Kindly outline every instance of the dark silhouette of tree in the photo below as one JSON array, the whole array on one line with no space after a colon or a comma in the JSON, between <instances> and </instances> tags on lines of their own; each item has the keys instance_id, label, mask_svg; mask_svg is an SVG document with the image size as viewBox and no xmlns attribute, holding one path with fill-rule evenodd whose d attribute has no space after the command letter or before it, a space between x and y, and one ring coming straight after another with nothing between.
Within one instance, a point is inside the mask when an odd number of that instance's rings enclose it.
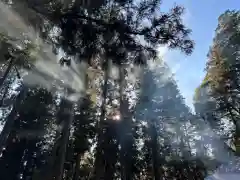
<instances>
[{"instance_id":1,"label":"dark silhouette of tree","mask_svg":"<svg viewBox=\"0 0 240 180\"><path fill-rule=\"evenodd\" d=\"M88 175L88 174L85 176L81 174L82 169L81 165L81 161L82 161L86 152L90 152L90 148L93 146L94 138L96 135L95 122L96 124L96 114L95 109L91 107L92 103L88 98L86 98L75 107L74 108L74 112L73 129L74 127L73 137L69 140L72 142L72 146L68 146L68 151L72 153L68 153L68 159L66 160L66 164L71 167L70 170L74 167L72 177L75 180L77 180L83 178L87 179Z\"/></svg>"},{"instance_id":2,"label":"dark silhouette of tree","mask_svg":"<svg viewBox=\"0 0 240 180\"><path fill-rule=\"evenodd\" d=\"M95 156L94 170L92 174L92 179L111 178L118 172L123 180L132 179L139 170L136 166L138 162L137 154L136 133L134 129L137 125L133 123L132 113L129 107L129 100L125 97L124 90L125 74L120 72L119 89L120 95L119 100L120 116L121 120L116 135L114 132L116 122L108 122L107 111L110 78L109 73L111 67L109 66L110 62L118 66L121 72L129 63L138 64L146 64L147 59L148 60L157 58L157 45L165 45L173 49L179 49L185 53L190 54L193 48L193 42L189 39L190 30L185 27L182 22L181 15L183 14L184 8L176 6L166 13L160 12L161 0L151 0L135 2L131 0L125 1L115 1L111 0L99 3L97 7L93 7L91 1L87 6L80 1L68 2L46 0L40 3L34 0L30 1L23 0L21 1L13 1L11 7L23 17L27 23L32 25L44 40L51 43L56 51L60 49L68 56L73 57L79 61L85 61L91 66L96 59L100 68L104 73L102 92L102 104L100 108L100 116L96 123L97 137L97 144ZM73 142L69 141L70 129L71 125L74 124L73 108L72 104L63 99L57 117L59 125L63 129L57 133L54 146L51 151L52 157L48 167L53 171L48 174L49 178L54 177L60 180L63 176L67 157L66 154L71 154L70 148L75 146ZM83 152L79 150L79 156L74 157L76 161L75 165L76 169L74 173L76 178L78 178L79 160ZM29 7L25 9L34 16L27 18L21 7ZM120 163L120 170L117 172L118 160ZM57 29L56 34L50 33L53 29ZM165 108L173 101L170 99ZM108 173L106 170L107 166L111 169ZM111 154L112 149L117 150ZM156 144L155 139L152 143ZM67 112L63 111L68 108Z\"/></svg>"},{"instance_id":3,"label":"dark silhouette of tree","mask_svg":"<svg viewBox=\"0 0 240 180\"><path fill-rule=\"evenodd\" d=\"M203 179L207 174L207 168L200 159L199 159L191 153L191 148L189 144L190 139L187 134L183 133L188 129L183 129L187 123L194 123L193 117L184 103L183 99L171 75L167 66L162 61L155 70L145 69L142 84L142 89L139 101L136 107L136 116L142 128L142 140L144 143L141 151L143 161L142 174L142 179L174 179L172 178L181 179Z\"/></svg>"},{"instance_id":4,"label":"dark silhouette of tree","mask_svg":"<svg viewBox=\"0 0 240 180\"><path fill-rule=\"evenodd\" d=\"M13 179L22 178L26 179L32 177L34 170L40 168L42 162L38 159L41 155L41 147L44 141L45 128L51 115L47 107L53 103L51 94L45 91L38 88L27 90L27 95L25 100L17 98L16 107L13 107L12 111L8 117L7 124L11 121L9 118L14 118L13 125L10 130L9 128L10 133L5 142L5 147L2 152L1 160L1 167L4 171L1 171L1 176L5 179ZM5 124L4 131L6 126L9 126Z\"/></svg>"}]
</instances>

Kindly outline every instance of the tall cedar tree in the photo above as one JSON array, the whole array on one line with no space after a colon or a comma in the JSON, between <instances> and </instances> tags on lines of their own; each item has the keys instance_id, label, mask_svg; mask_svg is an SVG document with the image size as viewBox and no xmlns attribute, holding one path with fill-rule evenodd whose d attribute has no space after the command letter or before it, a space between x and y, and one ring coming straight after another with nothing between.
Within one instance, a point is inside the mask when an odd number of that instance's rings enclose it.
<instances>
[{"instance_id":1,"label":"tall cedar tree","mask_svg":"<svg viewBox=\"0 0 240 180\"><path fill-rule=\"evenodd\" d=\"M210 114L208 119L216 128L216 124L221 124L223 118L228 119L233 122L235 129L234 135L230 132L229 136L233 139L234 145L238 150L239 142L239 123L238 119L240 114L239 113L239 52L239 42L238 40L240 36L239 29L238 27L240 22L240 15L239 11L227 11L219 17L219 23L216 32L212 47L210 48L208 61L206 67L207 74L205 78L205 82L203 82L203 86L205 89L209 89L209 91L202 94L202 96L209 97L211 98L211 102L207 101L210 106L208 114ZM206 112L203 107L207 104L203 103L199 108Z\"/></svg>"},{"instance_id":2,"label":"tall cedar tree","mask_svg":"<svg viewBox=\"0 0 240 180\"><path fill-rule=\"evenodd\" d=\"M189 179L201 179L206 175L205 168L201 161L195 157L191 156L190 149L188 145L189 141L185 136L180 129L188 120L190 113L188 108L186 107L174 81L169 73L169 70L163 62L160 67L155 70L156 72L146 69L145 70L142 87L142 91L140 96L140 100L136 108L137 119L142 125L143 137L142 137L144 144L142 149L143 161L144 166L142 171L143 179L162 179L166 178ZM180 143L174 143L174 138L181 139ZM167 129L169 128L174 129L173 133Z\"/></svg>"},{"instance_id":3,"label":"tall cedar tree","mask_svg":"<svg viewBox=\"0 0 240 180\"><path fill-rule=\"evenodd\" d=\"M44 161L42 158L42 153L41 148L44 144L44 139L45 129L47 125L51 119L52 114L49 110L49 106L53 104L53 99L51 94L39 88L36 88L27 90L27 95L25 100L19 99L17 97L16 101L21 101L16 103L18 107L13 107L12 111L7 118L8 122L9 118L13 118L14 122L7 140L6 141L6 146L3 151L0 162L2 171L1 172L1 177L4 179L16 179L21 178L26 179L32 177L33 173L37 170L43 165ZM11 114L14 113L14 115Z\"/></svg>"}]
</instances>

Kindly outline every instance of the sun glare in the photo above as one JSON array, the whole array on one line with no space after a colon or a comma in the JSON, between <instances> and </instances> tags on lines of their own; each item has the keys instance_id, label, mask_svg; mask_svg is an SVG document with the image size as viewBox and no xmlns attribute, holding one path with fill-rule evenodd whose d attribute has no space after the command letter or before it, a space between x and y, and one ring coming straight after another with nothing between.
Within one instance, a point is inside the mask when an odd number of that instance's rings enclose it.
<instances>
[{"instance_id":1,"label":"sun glare","mask_svg":"<svg viewBox=\"0 0 240 180\"><path fill-rule=\"evenodd\" d=\"M113 120L118 121L121 119L119 114L113 116Z\"/></svg>"}]
</instances>

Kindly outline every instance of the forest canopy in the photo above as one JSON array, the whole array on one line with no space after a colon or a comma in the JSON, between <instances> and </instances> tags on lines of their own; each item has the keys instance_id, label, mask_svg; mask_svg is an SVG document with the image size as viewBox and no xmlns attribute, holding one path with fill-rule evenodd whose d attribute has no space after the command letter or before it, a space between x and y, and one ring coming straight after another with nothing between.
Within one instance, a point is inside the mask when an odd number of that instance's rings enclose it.
<instances>
[{"instance_id":1,"label":"forest canopy","mask_svg":"<svg viewBox=\"0 0 240 180\"><path fill-rule=\"evenodd\" d=\"M164 59L158 58L158 47L165 46L169 49L176 49L189 56L194 50L194 42L191 38L191 31L183 22L184 7L176 5L167 12L162 12L162 0L104 0L100 1L38 0L1 0L0 5L0 54L1 58L0 107L2 130L0 136L0 177L4 180L91 180L108 180L119 179L123 180L174 179L203 179L226 160L216 155L218 151L237 155L238 139L238 73L237 55L231 55L238 50L238 27L239 12L228 11L219 18L219 29L208 57L207 74L203 83L196 91L195 115L187 106L170 69ZM227 134L233 141L236 148L232 150L223 141L213 137L205 136L198 138L207 128L206 123L210 123L212 128L218 130L223 116L233 123L235 129ZM222 147L206 148L205 140L219 143ZM229 48L223 46L222 38L227 38ZM212 101L202 102L204 96L211 97ZM227 16L231 17L226 26L222 24ZM208 85L211 93L206 95L204 90ZM226 35L229 31L229 36L221 36L221 26ZM212 149L214 155L209 155ZM211 111L206 112L203 107Z\"/></svg>"}]
</instances>

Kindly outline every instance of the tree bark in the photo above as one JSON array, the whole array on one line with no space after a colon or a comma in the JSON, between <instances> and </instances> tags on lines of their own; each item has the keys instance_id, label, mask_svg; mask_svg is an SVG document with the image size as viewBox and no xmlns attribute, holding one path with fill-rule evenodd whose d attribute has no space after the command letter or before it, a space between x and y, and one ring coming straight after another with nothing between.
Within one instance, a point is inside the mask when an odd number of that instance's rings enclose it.
<instances>
[{"instance_id":1,"label":"tree bark","mask_svg":"<svg viewBox=\"0 0 240 180\"><path fill-rule=\"evenodd\" d=\"M11 84L12 83L8 83L4 88L5 88L4 91L4 92L0 101L0 106L1 108L4 104L4 101L7 94L10 86Z\"/></svg>"},{"instance_id":2,"label":"tree bark","mask_svg":"<svg viewBox=\"0 0 240 180\"><path fill-rule=\"evenodd\" d=\"M15 120L15 116L17 116L18 108L20 107L21 103L24 98L26 94L27 90L24 86L23 88L18 95L11 111L8 117L7 118L6 122L2 131L0 135L0 153L4 147L8 137L11 131L11 129L13 125Z\"/></svg>"},{"instance_id":3,"label":"tree bark","mask_svg":"<svg viewBox=\"0 0 240 180\"><path fill-rule=\"evenodd\" d=\"M62 139L61 144L59 148L57 158L59 158L59 160L58 164L55 164L56 169L55 171L56 175L55 173L56 180L61 180L63 176L64 166L65 161L66 157L66 152L68 144L70 132L70 128L73 120L73 116L72 113L73 107L71 103L72 102L67 102L67 100L63 100L64 102L62 103L66 104L67 107L66 108L64 104L63 110L61 107L60 109L61 113L63 113L64 118L63 122L64 121L62 133Z\"/></svg>"},{"instance_id":4,"label":"tree bark","mask_svg":"<svg viewBox=\"0 0 240 180\"><path fill-rule=\"evenodd\" d=\"M41 171L39 178L39 179L52 180L62 180L64 169L64 165L66 157L66 153L70 132L70 127L72 123L73 119L72 113L73 107L71 103L64 99L63 99L60 105L59 114L59 118L56 118L61 121L63 127L62 131L57 133L56 138L57 136L57 139L51 153L49 155L49 159L45 169Z\"/></svg>"},{"instance_id":5,"label":"tree bark","mask_svg":"<svg viewBox=\"0 0 240 180\"><path fill-rule=\"evenodd\" d=\"M78 154L77 156L76 163L75 167L74 176L73 180L79 180L79 174L80 166L81 158L81 154Z\"/></svg>"},{"instance_id":6,"label":"tree bark","mask_svg":"<svg viewBox=\"0 0 240 180\"><path fill-rule=\"evenodd\" d=\"M159 169L160 169L158 161L159 157L158 159L158 153L157 148L158 150L157 139L157 133L156 128L152 122L150 125L151 142L152 158L153 168L154 180L160 180L160 178Z\"/></svg>"},{"instance_id":7,"label":"tree bark","mask_svg":"<svg viewBox=\"0 0 240 180\"><path fill-rule=\"evenodd\" d=\"M11 58L7 68L3 75L3 76L0 80L0 88L2 88L4 82L11 70L14 64L14 58Z\"/></svg>"},{"instance_id":8,"label":"tree bark","mask_svg":"<svg viewBox=\"0 0 240 180\"><path fill-rule=\"evenodd\" d=\"M131 133L131 121L128 115L129 115L128 103L124 96L125 77L124 70L124 66L120 64L119 71L119 81L120 87L119 91L120 97L120 118L121 124L118 135L120 139L120 143L121 147L120 152L121 175L121 180L130 180L133 178L132 175L133 173L131 168L132 160L132 156L131 152L132 148L132 142L133 144Z\"/></svg>"},{"instance_id":9,"label":"tree bark","mask_svg":"<svg viewBox=\"0 0 240 180\"><path fill-rule=\"evenodd\" d=\"M103 125L106 115L106 103L108 88L109 70L109 66L108 62L105 62L105 65L103 69L105 70L104 78L103 93L103 101L101 107L101 111L99 123L97 123L98 139L96 154L96 157L94 165L94 180L99 180L103 178L105 171L105 169L104 156L102 152L103 150L102 143L103 145L103 137L104 135L102 129L103 131Z\"/></svg>"},{"instance_id":10,"label":"tree bark","mask_svg":"<svg viewBox=\"0 0 240 180\"><path fill-rule=\"evenodd\" d=\"M127 174L126 176L127 166L126 168L127 164L125 161L126 160L125 153L126 135L126 131L122 132L124 129L124 127L123 127L125 123L124 104L123 90L124 90L123 84L124 80L124 73L122 65L120 65L119 70L119 82L120 90L119 88L120 108L120 116L122 127L121 125L119 133L121 149L120 150L120 157L121 171L120 169L121 175L121 180L127 180Z\"/></svg>"}]
</instances>

